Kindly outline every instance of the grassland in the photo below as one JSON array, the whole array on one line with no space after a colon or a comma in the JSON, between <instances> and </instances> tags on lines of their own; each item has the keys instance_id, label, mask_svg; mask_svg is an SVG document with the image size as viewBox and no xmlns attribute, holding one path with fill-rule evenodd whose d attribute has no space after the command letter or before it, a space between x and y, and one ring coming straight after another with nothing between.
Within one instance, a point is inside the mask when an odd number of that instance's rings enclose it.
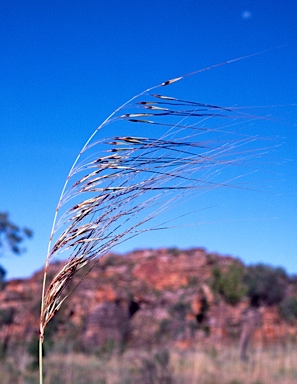
<instances>
[{"instance_id":1,"label":"grassland","mask_svg":"<svg viewBox=\"0 0 297 384\"><path fill-rule=\"evenodd\" d=\"M250 350L248 361L241 361L238 356L238 351L235 346L231 347L189 350L185 351L175 350L160 350L150 351L128 350L121 354L112 352L99 355L87 355L74 353L62 354L52 352L45 360L46 369L44 383L49 384L132 384L136 383L149 384L270 384L275 383L290 384L297 383L297 345L290 344L264 348L256 347ZM30 368L30 358L25 355L21 355L11 360L1 361L0 366L1 371L0 384L38 384L38 372Z\"/></svg>"}]
</instances>

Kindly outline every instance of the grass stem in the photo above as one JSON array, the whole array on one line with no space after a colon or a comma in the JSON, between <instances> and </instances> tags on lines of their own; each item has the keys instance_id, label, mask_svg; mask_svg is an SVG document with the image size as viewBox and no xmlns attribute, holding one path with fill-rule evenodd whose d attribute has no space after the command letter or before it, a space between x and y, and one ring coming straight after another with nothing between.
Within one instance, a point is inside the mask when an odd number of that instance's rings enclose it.
<instances>
[{"instance_id":1,"label":"grass stem","mask_svg":"<svg viewBox=\"0 0 297 384\"><path fill-rule=\"evenodd\" d=\"M43 342L42 337L40 334L39 341L39 383L42 384L43 384L43 352Z\"/></svg>"}]
</instances>

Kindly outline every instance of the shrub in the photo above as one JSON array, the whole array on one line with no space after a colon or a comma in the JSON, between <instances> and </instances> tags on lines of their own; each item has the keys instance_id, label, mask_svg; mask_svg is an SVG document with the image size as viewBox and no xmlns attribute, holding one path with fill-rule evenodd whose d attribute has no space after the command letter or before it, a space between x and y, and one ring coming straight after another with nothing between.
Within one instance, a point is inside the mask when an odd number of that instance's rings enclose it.
<instances>
[{"instance_id":1,"label":"shrub","mask_svg":"<svg viewBox=\"0 0 297 384\"><path fill-rule=\"evenodd\" d=\"M158 330L155 333L155 341L157 342L162 341L163 337L168 337L170 333L170 320L166 318L165 318L160 321Z\"/></svg>"},{"instance_id":2,"label":"shrub","mask_svg":"<svg viewBox=\"0 0 297 384\"><path fill-rule=\"evenodd\" d=\"M0 265L0 290L2 290L5 286L5 278L6 272L4 268Z\"/></svg>"},{"instance_id":3,"label":"shrub","mask_svg":"<svg viewBox=\"0 0 297 384\"><path fill-rule=\"evenodd\" d=\"M180 256L178 255L182 252L176 247L170 247L172 248L168 248L167 251L168 253L175 257Z\"/></svg>"},{"instance_id":4,"label":"shrub","mask_svg":"<svg viewBox=\"0 0 297 384\"><path fill-rule=\"evenodd\" d=\"M256 307L262 305L262 304L271 305L277 304L281 302L285 296L286 282L288 278L285 272L282 268L275 268L262 264L257 264L259 265L252 266L248 268L244 279L246 284L248 288L248 295L251 301L251 305L256 306Z\"/></svg>"},{"instance_id":5,"label":"shrub","mask_svg":"<svg viewBox=\"0 0 297 384\"><path fill-rule=\"evenodd\" d=\"M199 280L198 276L196 276L192 275L188 277L187 280L187 284L189 287L194 286L198 286L199 284Z\"/></svg>"},{"instance_id":6,"label":"shrub","mask_svg":"<svg viewBox=\"0 0 297 384\"><path fill-rule=\"evenodd\" d=\"M0 326L5 325L10 325L13 323L14 313L14 309L11 307L10 307L6 309L1 309L0 312Z\"/></svg>"},{"instance_id":7,"label":"shrub","mask_svg":"<svg viewBox=\"0 0 297 384\"><path fill-rule=\"evenodd\" d=\"M227 384L244 384L241 380L235 379L232 380L227 382Z\"/></svg>"},{"instance_id":8,"label":"shrub","mask_svg":"<svg viewBox=\"0 0 297 384\"><path fill-rule=\"evenodd\" d=\"M280 308L280 314L284 320L285 320L289 322L293 322L297 320L297 298L296 296L294 297L289 297L287 298L281 303Z\"/></svg>"},{"instance_id":9,"label":"shrub","mask_svg":"<svg viewBox=\"0 0 297 384\"><path fill-rule=\"evenodd\" d=\"M145 384L149 384L153 383L158 384L173 384L172 370L170 366L170 353L166 350L161 350L153 355L151 358L144 358L142 361L142 365L140 370L141 378L141 383Z\"/></svg>"},{"instance_id":10,"label":"shrub","mask_svg":"<svg viewBox=\"0 0 297 384\"><path fill-rule=\"evenodd\" d=\"M34 335L31 339L27 345L27 351L31 359L29 366L28 364L28 369L31 370L36 370L38 367L39 362L38 359L38 336L36 335Z\"/></svg>"},{"instance_id":11,"label":"shrub","mask_svg":"<svg viewBox=\"0 0 297 384\"><path fill-rule=\"evenodd\" d=\"M214 293L221 295L228 304L235 305L240 302L247 292L247 288L244 282L244 268L241 264L237 263L232 263L224 273L220 267L216 266L212 269L212 276L211 287Z\"/></svg>"},{"instance_id":12,"label":"shrub","mask_svg":"<svg viewBox=\"0 0 297 384\"><path fill-rule=\"evenodd\" d=\"M185 317L190 308L190 304L188 302L178 301L169 308L169 313L173 316L177 317L178 319L183 320Z\"/></svg>"}]
</instances>

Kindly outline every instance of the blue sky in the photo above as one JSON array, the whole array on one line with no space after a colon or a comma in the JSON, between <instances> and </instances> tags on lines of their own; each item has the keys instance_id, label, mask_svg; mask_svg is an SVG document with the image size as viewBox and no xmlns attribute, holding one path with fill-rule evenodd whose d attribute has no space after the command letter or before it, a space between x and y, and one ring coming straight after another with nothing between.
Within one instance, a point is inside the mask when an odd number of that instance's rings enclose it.
<instances>
[{"instance_id":1,"label":"blue sky","mask_svg":"<svg viewBox=\"0 0 297 384\"><path fill-rule=\"evenodd\" d=\"M181 221L179 228L138 237L116 249L123 252L136 248L177 246L183 248L195 246L239 257L246 263L264 262L285 267L290 273L297 273L296 199L297 161L296 147L297 101L297 55L296 2L287 2L285 7L278 1L181 1L171 0L143 2L135 1L21 1L9 0L0 3L0 69L1 183L0 194L2 211L8 211L13 222L34 230L34 238L26 243L27 251L22 257L7 255L0 260L10 277L29 276L43 265L55 208L65 179L77 154L94 129L116 108L134 95L149 87L171 78L231 59L272 48L267 52L187 78L180 88L181 95L199 102L226 106L268 106L256 110L256 114L272 117L257 125L258 135L269 136L283 145L256 165L260 172L249 178L250 185L261 192L245 190L241 191L227 190L208 193L195 202L196 215Z\"/></svg>"}]
</instances>

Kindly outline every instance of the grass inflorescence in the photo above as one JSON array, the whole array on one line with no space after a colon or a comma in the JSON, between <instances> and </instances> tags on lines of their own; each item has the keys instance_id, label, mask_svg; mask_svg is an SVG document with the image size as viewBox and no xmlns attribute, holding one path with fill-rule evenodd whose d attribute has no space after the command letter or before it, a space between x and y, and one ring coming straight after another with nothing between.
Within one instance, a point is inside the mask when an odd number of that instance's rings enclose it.
<instances>
[{"instance_id":1,"label":"grass inflorescence","mask_svg":"<svg viewBox=\"0 0 297 384\"><path fill-rule=\"evenodd\" d=\"M224 177L224 171L235 165L245 163L264 153L267 148L254 144L259 142L259 138L236 129L236 125L247 119L254 118L236 108L225 107L177 98L162 92L168 86L181 80L186 76L181 76L162 83L145 91L134 97L113 112L91 135L77 157L70 171L58 202L48 248L44 273L40 321L40 383L42 383L42 344L46 327L73 289L67 289L74 275L92 260L100 258L117 245L144 232L164 228L169 224L153 225L153 218L170 208L174 207L177 201L184 202L190 193L200 193L220 187L242 188L236 182L242 175ZM62 254L66 259L64 265L48 284L47 277L53 259ZM241 59L235 59L223 64L228 64ZM218 64L203 70L207 70L222 64Z\"/></svg>"}]
</instances>

